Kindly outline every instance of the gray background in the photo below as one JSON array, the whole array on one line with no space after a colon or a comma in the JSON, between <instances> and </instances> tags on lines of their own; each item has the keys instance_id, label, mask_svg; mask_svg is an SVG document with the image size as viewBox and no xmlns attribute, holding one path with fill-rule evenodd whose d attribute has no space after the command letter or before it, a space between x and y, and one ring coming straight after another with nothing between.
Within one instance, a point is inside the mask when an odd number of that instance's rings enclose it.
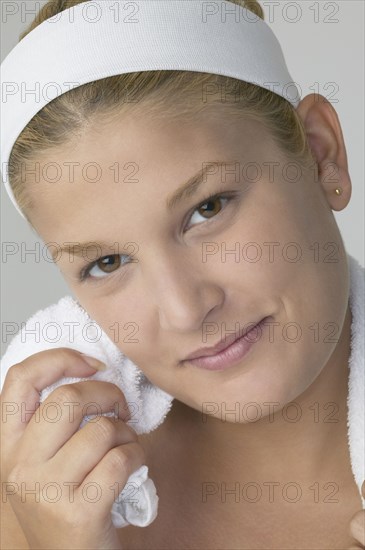
<instances>
[{"instance_id":1,"label":"gray background","mask_svg":"<svg viewBox=\"0 0 365 550\"><path fill-rule=\"evenodd\" d=\"M321 93L332 103L339 116L347 149L349 169L353 187L351 202L344 211L334 213L348 252L364 264L364 26L364 0L344 0L333 2L319 2L304 0L297 2L262 0L261 5L264 9L266 22L270 25L281 44L291 76L300 87L302 98L313 92ZM10 257L1 256L1 315L2 327L1 356L12 338L4 333L5 323L12 322L17 329L36 311L47 306L67 294L72 294L55 265L42 256L44 243L18 214L1 184L1 235L2 249L9 241L19 247L19 252ZM1 62L17 43L20 31L30 23L45 1L21 0L1 1ZM16 6L17 14L5 18L6 5Z\"/></svg>"}]
</instances>

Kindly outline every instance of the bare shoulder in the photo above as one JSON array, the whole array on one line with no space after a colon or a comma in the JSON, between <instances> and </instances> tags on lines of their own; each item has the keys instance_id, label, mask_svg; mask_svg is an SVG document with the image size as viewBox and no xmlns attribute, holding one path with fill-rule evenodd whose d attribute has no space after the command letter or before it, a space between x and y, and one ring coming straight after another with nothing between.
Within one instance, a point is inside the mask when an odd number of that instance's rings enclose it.
<instances>
[{"instance_id":1,"label":"bare shoulder","mask_svg":"<svg viewBox=\"0 0 365 550\"><path fill-rule=\"evenodd\" d=\"M1 534L2 548L9 550L28 550L29 546L15 514L9 502L1 502Z\"/></svg>"}]
</instances>

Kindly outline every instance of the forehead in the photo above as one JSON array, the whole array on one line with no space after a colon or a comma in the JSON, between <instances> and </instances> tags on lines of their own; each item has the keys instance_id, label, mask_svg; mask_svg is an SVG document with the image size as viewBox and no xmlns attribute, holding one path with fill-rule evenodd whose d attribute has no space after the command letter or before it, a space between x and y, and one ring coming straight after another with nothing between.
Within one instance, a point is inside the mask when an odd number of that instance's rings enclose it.
<instances>
[{"instance_id":1,"label":"forehead","mask_svg":"<svg viewBox=\"0 0 365 550\"><path fill-rule=\"evenodd\" d=\"M240 163L240 170L244 163L265 161L263 155L267 155L268 133L261 124L253 120L228 118L224 112L206 113L198 116L193 120L180 117L134 116L120 116L108 121L100 120L86 126L81 134L63 147L56 148L40 160L40 183L30 183L30 190L35 202L34 221L41 233L54 224L63 226L90 223L90 218L104 208L112 214L117 215L116 207L126 215L135 211L142 201L161 201L207 163L226 158L230 161ZM218 176L224 179L225 175L222 169ZM232 165L228 165L227 172L232 169Z\"/></svg>"}]
</instances>

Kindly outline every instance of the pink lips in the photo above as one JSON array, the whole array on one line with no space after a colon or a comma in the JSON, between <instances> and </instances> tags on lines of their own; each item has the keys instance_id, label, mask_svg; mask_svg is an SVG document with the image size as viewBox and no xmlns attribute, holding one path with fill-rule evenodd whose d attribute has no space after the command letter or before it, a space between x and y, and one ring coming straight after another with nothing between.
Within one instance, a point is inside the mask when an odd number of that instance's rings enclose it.
<instances>
[{"instance_id":1,"label":"pink lips","mask_svg":"<svg viewBox=\"0 0 365 550\"><path fill-rule=\"evenodd\" d=\"M209 370L223 370L232 366L244 358L255 342L256 343L260 338L262 329L267 318L267 316L245 334L238 338L234 335L229 336L224 343L220 343L220 347L224 349L213 355L202 355L185 359L184 361L189 363L193 366ZM205 348L205 350L216 349L218 346L214 348ZM229 339L234 340L232 343L229 343Z\"/></svg>"}]
</instances>

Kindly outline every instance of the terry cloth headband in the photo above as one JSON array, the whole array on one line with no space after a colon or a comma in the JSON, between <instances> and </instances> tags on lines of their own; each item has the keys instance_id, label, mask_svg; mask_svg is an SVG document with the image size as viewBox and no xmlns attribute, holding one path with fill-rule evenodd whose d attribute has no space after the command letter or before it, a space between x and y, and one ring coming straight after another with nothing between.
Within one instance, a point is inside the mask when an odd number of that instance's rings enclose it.
<instances>
[{"instance_id":1,"label":"terry cloth headband","mask_svg":"<svg viewBox=\"0 0 365 550\"><path fill-rule=\"evenodd\" d=\"M225 0L214 2L199 0L136 0L131 1L93 0L71 7L42 22L14 47L1 64L1 168L3 181L10 198L21 216L26 219L15 200L9 184L8 163L12 148L19 135L34 116L56 97L84 84L118 74L158 70L177 70L218 74L255 84L282 96L296 108L300 100L300 94L288 71L281 47L273 32L265 22L249 10Z\"/></svg>"}]
</instances>

